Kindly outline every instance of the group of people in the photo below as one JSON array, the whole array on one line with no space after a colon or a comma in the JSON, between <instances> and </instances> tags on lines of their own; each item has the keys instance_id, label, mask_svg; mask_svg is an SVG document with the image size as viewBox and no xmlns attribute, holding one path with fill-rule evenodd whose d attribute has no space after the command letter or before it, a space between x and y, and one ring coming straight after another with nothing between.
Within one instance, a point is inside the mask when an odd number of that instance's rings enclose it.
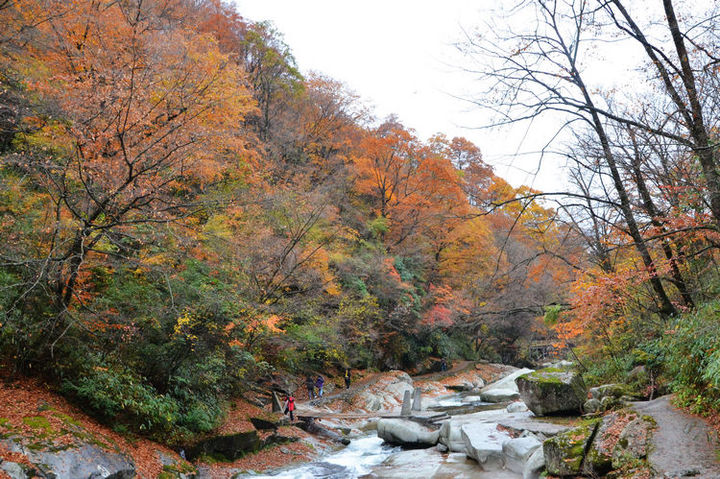
<instances>
[{"instance_id":1,"label":"group of people","mask_svg":"<svg viewBox=\"0 0 720 479\"><path fill-rule=\"evenodd\" d=\"M325 381L323 375L318 375L315 380L311 375L308 375L305 382L309 399L322 398ZM283 406L283 410L285 414L289 414L291 421L294 421L295 399L291 392L285 395L285 402ZM349 389L351 382L350 370L346 369L343 377L346 389Z\"/></svg>"},{"instance_id":2,"label":"group of people","mask_svg":"<svg viewBox=\"0 0 720 479\"><path fill-rule=\"evenodd\" d=\"M323 375L318 375L314 381L312 376L307 376L305 383L308 393L308 398L313 399L318 398L323 396L324 380Z\"/></svg>"}]
</instances>

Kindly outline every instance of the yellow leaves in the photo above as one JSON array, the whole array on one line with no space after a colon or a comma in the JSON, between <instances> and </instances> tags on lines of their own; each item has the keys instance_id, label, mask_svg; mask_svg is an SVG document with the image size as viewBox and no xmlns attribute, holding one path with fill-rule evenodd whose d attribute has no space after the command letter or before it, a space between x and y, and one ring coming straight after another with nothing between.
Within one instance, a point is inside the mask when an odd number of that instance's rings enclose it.
<instances>
[{"instance_id":1,"label":"yellow leaves","mask_svg":"<svg viewBox=\"0 0 720 479\"><path fill-rule=\"evenodd\" d=\"M492 263L497 253L491 232L483 217L476 217L457 224L455 228L449 231L443 239L448 245L440 252L439 263L440 273L443 278L451 284L458 286L467 285L491 272Z\"/></svg>"},{"instance_id":2,"label":"yellow leaves","mask_svg":"<svg viewBox=\"0 0 720 479\"><path fill-rule=\"evenodd\" d=\"M192 332L200 324L200 320L189 309L185 309L176 320L173 330L173 337L176 339L181 339L190 343L192 348L194 348L195 344L199 339L197 335Z\"/></svg>"},{"instance_id":3,"label":"yellow leaves","mask_svg":"<svg viewBox=\"0 0 720 479\"><path fill-rule=\"evenodd\" d=\"M160 253L144 255L141 260L143 265L150 266L159 266L172 264L172 254L168 252L162 252Z\"/></svg>"},{"instance_id":4,"label":"yellow leaves","mask_svg":"<svg viewBox=\"0 0 720 479\"><path fill-rule=\"evenodd\" d=\"M229 241L234 235L231 225L230 218L223 214L218 214L212 216L205 224L200 235L200 240L214 240L219 239Z\"/></svg>"}]
</instances>

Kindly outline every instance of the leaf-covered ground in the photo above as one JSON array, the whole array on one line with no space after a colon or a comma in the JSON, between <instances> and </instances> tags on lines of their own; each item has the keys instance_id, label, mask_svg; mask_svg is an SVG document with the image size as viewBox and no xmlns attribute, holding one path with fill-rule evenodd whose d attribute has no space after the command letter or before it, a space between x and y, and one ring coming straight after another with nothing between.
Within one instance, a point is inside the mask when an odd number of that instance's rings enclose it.
<instances>
[{"instance_id":1,"label":"leaf-covered ground","mask_svg":"<svg viewBox=\"0 0 720 479\"><path fill-rule=\"evenodd\" d=\"M161 453L175 458L180 463L184 462L174 451L162 445L140 437L121 435L94 420L51 390L49 386L36 379L18 378L11 382L3 375L0 385L0 436L5 437L20 437L25 445L41 447L70 445L82 442L88 442L111 451L121 451L130 456L136 465L139 476L145 478L156 478L162 471L162 464L157 454ZM10 452L3 447L0 451L0 459L27 464L27 459L20 454Z\"/></svg>"},{"instance_id":2,"label":"leaf-covered ground","mask_svg":"<svg viewBox=\"0 0 720 479\"><path fill-rule=\"evenodd\" d=\"M139 478L154 479L164 470L158 454L173 457L179 464L186 464L176 452L160 444L141 437L120 434L93 419L53 391L47 384L35 379L20 378L9 382L5 374L0 381L0 438L20 438L24 445L34 447L62 446L88 442L114 452L122 452L130 456L135 464ZM195 464L210 470L213 478L230 477L239 470L251 470L260 471L282 467L294 462L312 460L318 452L308 441L319 442L297 427L279 427L278 435L299 438L298 442L272 446L230 463ZM230 434L254 429L249 417L269 417L270 413L239 398L230 408L226 421L212 434ZM23 454L12 452L0 443L0 460L32 465ZM0 479L10 479L6 472L0 471ZM270 433L260 433L263 438Z\"/></svg>"}]
</instances>

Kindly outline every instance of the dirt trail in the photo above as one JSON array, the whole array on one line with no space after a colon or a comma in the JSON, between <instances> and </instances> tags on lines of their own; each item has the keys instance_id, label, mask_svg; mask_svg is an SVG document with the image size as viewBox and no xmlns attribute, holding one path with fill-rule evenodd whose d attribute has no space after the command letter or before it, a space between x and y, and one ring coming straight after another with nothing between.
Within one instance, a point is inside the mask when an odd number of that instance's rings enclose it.
<instances>
[{"instance_id":1,"label":"dirt trail","mask_svg":"<svg viewBox=\"0 0 720 479\"><path fill-rule=\"evenodd\" d=\"M651 451L649 457L649 461L655 472L655 478L671 479L687 477L692 477L696 479L720 479L720 464L717 453L720 446L716 432L702 419L688 414L673 407L670 403L670 396L664 396L653 401L633 403L633 407L639 414L652 416L658 427L653 433Z\"/></svg>"}]
</instances>

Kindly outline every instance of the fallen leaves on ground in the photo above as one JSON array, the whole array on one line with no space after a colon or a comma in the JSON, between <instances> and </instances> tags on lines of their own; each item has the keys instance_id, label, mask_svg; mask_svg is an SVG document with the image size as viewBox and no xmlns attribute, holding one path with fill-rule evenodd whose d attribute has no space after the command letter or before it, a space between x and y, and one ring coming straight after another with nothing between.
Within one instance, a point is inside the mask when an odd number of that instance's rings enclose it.
<instances>
[{"instance_id":1,"label":"fallen leaves on ground","mask_svg":"<svg viewBox=\"0 0 720 479\"><path fill-rule=\"evenodd\" d=\"M129 438L115 432L91 418L52 390L50 386L38 380L20 377L10 382L5 372L0 372L0 432L13 434L26 442L39 441L54 445L64 445L77 444L82 440L77 436L91 437L94 444L100 445L111 452L122 452L130 456L135 464L139 478L153 479L162 471L162 464L158 456L158 451L175 458L180 463L184 462L174 451L162 445L140 437ZM23 454L12 453L5 448L0 448L0 458L12 462L31 464Z\"/></svg>"}]
</instances>

